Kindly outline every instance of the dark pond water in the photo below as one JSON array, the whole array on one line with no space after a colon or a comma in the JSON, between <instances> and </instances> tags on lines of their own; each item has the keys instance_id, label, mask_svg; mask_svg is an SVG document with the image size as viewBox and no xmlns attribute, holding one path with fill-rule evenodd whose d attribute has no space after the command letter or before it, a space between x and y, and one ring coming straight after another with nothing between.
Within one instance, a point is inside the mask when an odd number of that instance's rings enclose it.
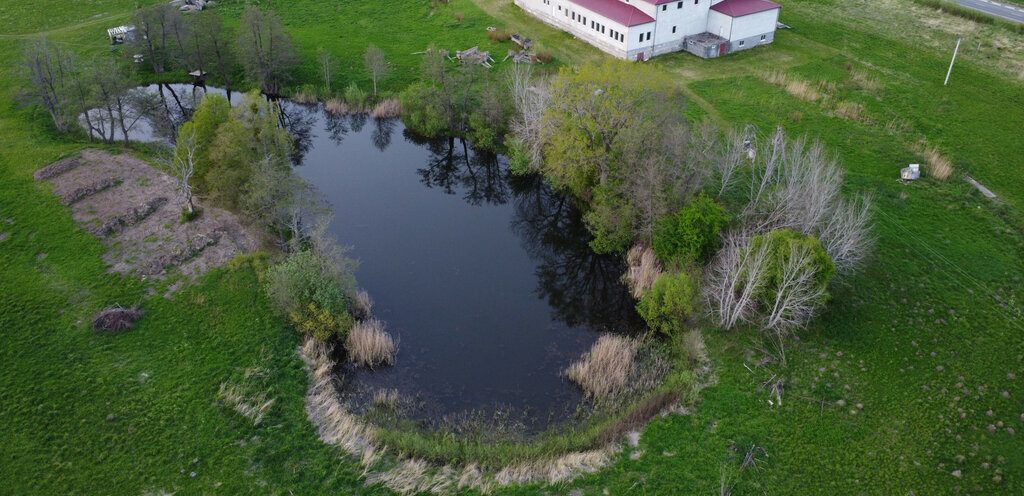
<instances>
[{"instance_id":1,"label":"dark pond water","mask_svg":"<svg viewBox=\"0 0 1024 496\"><path fill-rule=\"evenodd\" d=\"M397 389L405 398L415 398L419 408L410 414L413 418L430 419L476 412L488 417L500 410L526 417L531 430L565 418L582 400L580 393L560 373L606 330L626 332L641 327L633 303L619 279L624 269L617 257L597 256L588 247L589 236L570 200L552 192L540 178L511 176L504 157L476 151L459 139L424 139L406 130L399 120L328 116L320 107L282 102L283 123L298 139L295 170L325 194L336 214L330 230L361 264L356 278L374 299L374 313L400 341L395 366L372 371L343 366L338 373L354 404L363 404L378 389ZM174 93L190 92L188 84Z\"/></svg>"}]
</instances>

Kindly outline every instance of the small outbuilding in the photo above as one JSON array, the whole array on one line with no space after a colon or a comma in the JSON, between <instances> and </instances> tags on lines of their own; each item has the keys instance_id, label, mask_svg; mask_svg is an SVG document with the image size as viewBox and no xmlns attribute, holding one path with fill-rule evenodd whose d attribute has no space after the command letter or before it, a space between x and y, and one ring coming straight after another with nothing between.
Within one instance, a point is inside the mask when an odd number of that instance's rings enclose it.
<instances>
[{"instance_id":1,"label":"small outbuilding","mask_svg":"<svg viewBox=\"0 0 1024 496\"><path fill-rule=\"evenodd\" d=\"M901 180L906 181L915 180L919 179L920 175L919 164L911 164L907 167L903 168L902 167L900 176Z\"/></svg>"}]
</instances>

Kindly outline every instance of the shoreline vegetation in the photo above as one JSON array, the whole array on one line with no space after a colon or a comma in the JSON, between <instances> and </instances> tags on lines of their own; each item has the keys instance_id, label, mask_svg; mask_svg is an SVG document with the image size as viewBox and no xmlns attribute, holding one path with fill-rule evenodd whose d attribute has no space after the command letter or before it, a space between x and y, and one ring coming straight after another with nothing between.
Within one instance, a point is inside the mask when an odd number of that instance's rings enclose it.
<instances>
[{"instance_id":1,"label":"shoreline vegetation","mask_svg":"<svg viewBox=\"0 0 1024 496\"><path fill-rule=\"evenodd\" d=\"M131 84L151 80L181 80L194 64L208 64L212 79L324 105L338 113L401 114L419 133L463 135L484 148L507 149L515 170L540 172L586 207L595 250L625 253L638 310L653 328L648 341L662 346L673 365L663 381L639 400L580 431L532 443L491 446L402 426L380 429L351 416L336 396L329 347L347 344L358 326L373 323L368 295L358 292L343 253L323 236L322 204L282 172L290 138L274 133L273 111L253 103L245 118L230 118L223 107L190 124L198 129L192 150L180 140L176 158L218 153L195 163L180 187L259 220L286 260L297 256L290 279L266 267L266 252L236 260L169 300L144 300L145 317L120 338L138 348L163 347L190 372L191 348L213 364L203 371L203 392L164 391L168 402L189 401L234 411L252 425L224 422L240 439L236 473L274 474L274 486L328 487L293 477L307 463L330 476L333 489L380 485L401 493L493 490L500 485L564 482L618 461L624 467L583 478L582 488L624 492L638 485L637 473L672 473L642 484L653 491L690 487L721 491L842 492L849 490L1020 489L1021 452L1015 433L1021 357L1003 353L1019 309L1011 282L1020 279L1020 226L1014 168L990 169L1017 146L991 147L1005 134L975 123L1019 101L1020 61L1012 54L1020 26L987 37L990 20L934 0L912 0L928 7L926 42L916 57L894 64L892 46L908 48L898 31L867 25L845 8L882 18L860 2L841 6L798 0L786 10L802 22L799 32L710 68L667 57L642 66L556 61L559 76L515 66L505 74L445 63L438 48L388 49L404 71L359 48L368 76L342 76L341 62L316 43L337 44L295 24L297 7L282 5L282 16L231 3L186 19L159 5L133 14L136 24L163 15L179 37L146 36L144 70L130 69L75 27L31 45L27 61L67 76L58 80L33 79L38 104L6 115L15 136L2 147L11 164L13 205L3 205L0 228L8 279L0 284L12 297L0 319L10 324L16 371L4 381L4 393L16 400L4 417L14 432L39 413L23 405L25 362L51 362L71 346L118 370L126 361L112 349L142 364L156 363L114 343L76 335L78 314L142 297L141 282L104 275L98 242L87 240L20 176L99 140L114 153L115 127L126 136L122 147L153 157L156 150L127 142L127 135L138 118L128 104L149 105ZM144 422L148 410L116 409L109 399L163 385L130 361L130 380L113 373L89 413L108 422L99 430L120 437L121 422L142 422L158 444L180 445ZM48 487L83 490L82 462L50 455L60 441L33 444L33 436L18 435L5 454L37 453L11 479L27 487L51 457L58 467ZM936 50L954 30L934 8L972 21L967 35L980 39L953 71L987 89L960 82L964 94L939 94L928 82L948 61ZM476 6L434 2L428 20L465 43L482 37L483 24L496 22ZM954 180L966 171L1001 179L1003 202L988 204ZM534 30L569 56L580 49L509 8L482 1L481 8ZM260 143L233 146L216 131L225 120L248 121L268 132ZM571 373L594 392L616 390L583 379L586 371L634 372L622 360L598 367L596 348ZM630 432L672 405L689 406L699 389L706 394L698 411L657 421L643 438ZM397 343L370 331L364 365L386 365ZM926 175L916 183L894 187L890 167L925 157ZM301 447L302 460L288 460L291 475L268 467L273 443ZM323 440L354 456L353 464L304 441L306 412ZM170 328L158 318L205 305L229 324L185 317ZM203 325L224 333L205 343L174 341L173 332ZM302 46L264 54L249 37L254 32L292 46L287 25ZM585 106L592 121L557 115L564 101ZM104 109L82 132L72 124L83 107ZM68 381L91 379L93 370L72 358ZM188 417L204 435L226 447L229 437L200 427L208 417ZM287 355L297 338L306 369L297 374ZM647 116L657 129L615 125L636 114ZM138 491L138 479L102 473L127 492ZM892 480L883 486L866 475L884 463ZM851 29L817 19L821 8L837 13ZM12 61L23 48L21 39L0 39ZM170 477L148 475L153 492L171 488ZM651 82L655 92L642 92L616 75ZM241 148L275 150L261 157L230 156ZM185 463L158 456L150 473ZM771 71L748 67L778 57L785 63ZM42 322L71 333L38 336ZM3 87L12 98L27 84L11 80ZM889 404L918 406L898 419ZM725 122L720 128L698 124L707 114ZM727 126L754 121L769 133ZM308 383L304 414L294 392ZM32 313L44 300L62 312ZM952 112L967 114L955 123L935 121ZM303 332L300 338L276 331L289 324ZM671 170L675 163L701 163L705 168ZM402 402L381 391L382 408ZM247 54L231 54L230 45L254 46ZM74 396L74 383L48 401ZM267 295L276 278L285 298ZM108 465L129 466L117 450ZM232 140L258 128L234 128ZM54 227L30 224L35 218L53 220ZM238 332L256 322L259 336ZM870 200L849 193L876 189ZM706 456L715 467L693 467ZM196 458L197 471L215 469ZM191 383L169 371L170 382ZM228 488L245 486L228 475ZM44 372L37 381L55 387ZM40 146L23 154L24 142Z\"/></svg>"}]
</instances>

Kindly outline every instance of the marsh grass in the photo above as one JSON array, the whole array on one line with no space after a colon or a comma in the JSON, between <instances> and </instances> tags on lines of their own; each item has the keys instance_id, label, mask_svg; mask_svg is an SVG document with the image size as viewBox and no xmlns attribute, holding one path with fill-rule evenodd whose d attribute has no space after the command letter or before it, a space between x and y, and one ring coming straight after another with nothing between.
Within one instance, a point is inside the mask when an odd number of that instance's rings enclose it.
<instances>
[{"instance_id":1,"label":"marsh grass","mask_svg":"<svg viewBox=\"0 0 1024 496\"><path fill-rule=\"evenodd\" d=\"M319 102L319 99L316 93L300 91L293 95L292 100L298 103L305 104L315 104Z\"/></svg>"},{"instance_id":2,"label":"marsh grass","mask_svg":"<svg viewBox=\"0 0 1024 496\"><path fill-rule=\"evenodd\" d=\"M637 301L648 291L652 288L659 275L663 272L664 268L651 247L646 245L636 244L626 253L627 271L623 277L631 291L633 296Z\"/></svg>"},{"instance_id":3,"label":"marsh grass","mask_svg":"<svg viewBox=\"0 0 1024 496\"><path fill-rule=\"evenodd\" d=\"M350 361L356 364L372 368L379 365L392 365L395 359L396 347L395 341L385 329L384 323L377 319L368 319L359 322L349 331L345 345Z\"/></svg>"},{"instance_id":4,"label":"marsh grass","mask_svg":"<svg viewBox=\"0 0 1024 496\"><path fill-rule=\"evenodd\" d=\"M606 334L601 336L589 351L585 353L581 359L571 365L566 371L566 376L580 387L589 396L597 398L607 398L615 395L624 389L633 369L633 362L636 354L637 343L633 339L611 334Z\"/></svg>"},{"instance_id":5,"label":"marsh grass","mask_svg":"<svg viewBox=\"0 0 1024 496\"><path fill-rule=\"evenodd\" d=\"M400 117L402 113L402 108L400 99L396 98L389 98L379 102L371 111L371 116L377 119L388 118L393 118Z\"/></svg>"},{"instance_id":6,"label":"marsh grass","mask_svg":"<svg viewBox=\"0 0 1024 496\"><path fill-rule=\"evenodd\" d=\"M336 98L332 98L325 103L325 108L326 112L333 115L340 116L346 115L350 113L350 109L346 102L342 99Z\"/></svg>"}]
</instances>

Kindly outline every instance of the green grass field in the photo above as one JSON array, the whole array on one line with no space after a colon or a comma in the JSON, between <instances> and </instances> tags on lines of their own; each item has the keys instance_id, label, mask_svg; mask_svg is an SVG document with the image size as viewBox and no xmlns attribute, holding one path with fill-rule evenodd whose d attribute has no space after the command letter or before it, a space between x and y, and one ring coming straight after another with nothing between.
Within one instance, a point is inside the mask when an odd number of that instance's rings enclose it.
<instances>
[{"instance_id":1,"label":"green grass field","mask_svg":"<svg viewBox=\"0 0 1024 496\"><path fill-rule=\"evenodd\" d=\"M624 453L615 465L550 492L630 494L708 494L735 483L735 494L1024 494L1024 325L1017 291L1024 287L1024 182L1024 84L1020 35L943 16L903 0L879 2L786 1L781 20L795 29L780 32L774 45L710 62L675 54L651 62L674 75L693 102L691 112L734 125L755 124L763 133L777 126L824 141L846 167L849 190L871 192L876 205L877 249L862 272L838 285L828 310L788 348L788 365L758 366L761 355L749 336L708 331L717 379L690 415L655 420L644 434L636 459ZM44 111L14 102L21 85L17 62L25 36L42 31L88 55L106 56L106 28L128 19L130 4L105 0L72 2L12 0L0 8L0 298L0 463L4 468L3 492L15 494L160 493L375 494L384 490L364 487L355 463L318 440L303 411L306 377L294 350L299 338L270 312L250 264L214 272L170 300L148 299L139 328L122 335L98 335L89 329L88 318L103 305L137 303L145 292L142 282L105 273L101 243L75 226L58 200L30 177L34 170L88 145L55 134ZM385 2L397 14L385 20L376 15L381 5L297 0L273 3L309 61L320 45L333 51L342 61L341 83L370 84L360 59L369 41L382 47L396 67L384 88L395 92L416 79L420 50L433 43L451 50L477 45L503 55L506 45L487 47L486 26L509 26L526 33L568 65L602 58L598 52L523 15L506 0L456 0L431 12L428 2ZM259 427L217 402L220 384L242 382L245 369L265 370L250 386L277 399ZM905 187L896 181L899 167L921 160L913 149L923 138L953 160L955 172L944 184L928 178ZM823 86L832 103L806 102L765 81L760 74L772 68ZM777 373L787 379L782 405L771 405L760 384ZM966 38L949 86L942 87L950 49L958 34ZM858 121L835 116L834 102L858 102L864 108ZM960 179L966 172L1001 196L989 201ZM879 81L877 90L854 83L847 65ZM226 19L236 18L243 2L225 0L219 8ZM739 469L749 447L760 446L756 466ZM299 76L316 83L312 61ZM525 495L548 490L532 487L517 491Z\"/></svg>"}]
</instances>

